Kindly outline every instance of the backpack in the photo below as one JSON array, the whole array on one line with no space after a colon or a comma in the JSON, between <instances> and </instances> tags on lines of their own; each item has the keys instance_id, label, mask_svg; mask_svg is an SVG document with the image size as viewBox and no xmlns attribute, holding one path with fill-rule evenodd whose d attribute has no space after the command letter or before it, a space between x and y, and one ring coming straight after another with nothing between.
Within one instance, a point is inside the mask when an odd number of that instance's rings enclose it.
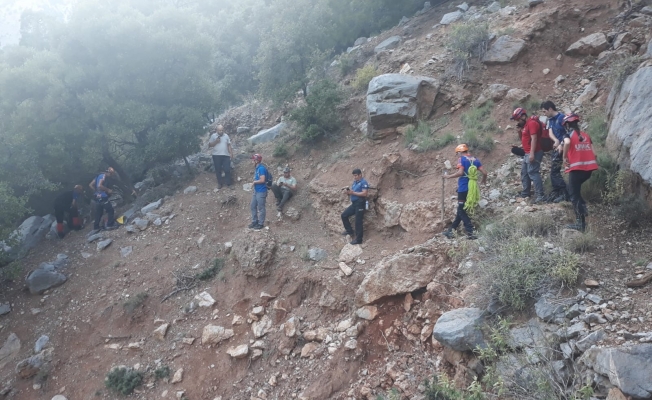
<instances>
[{"instance_id":1,"label":"backpack","mask_svg":"<svg viewBox=\"0 0 652 400\"><path fill-rule=\"evenodd\" d=\"M553 150L554 141L550 137L549 130L544 123L540 120L538 116L534 115L531 118L536 120L539 124L541 133L540 136L540 144L542 152L548 152Z\"/></svg>"},{"instance_id":2,"label":"backpack","mask_svg":"<svg viewBox=\"0 0 652 400\"><path fill-rule=\"evenodd\" d=\"M272 173L271 173L269 168L267 165L263 164L265 168L266 173L265 176L265 183L267 188L270 189L272 188L273 182L274 182Z\"/></svg>"}]
</instances>

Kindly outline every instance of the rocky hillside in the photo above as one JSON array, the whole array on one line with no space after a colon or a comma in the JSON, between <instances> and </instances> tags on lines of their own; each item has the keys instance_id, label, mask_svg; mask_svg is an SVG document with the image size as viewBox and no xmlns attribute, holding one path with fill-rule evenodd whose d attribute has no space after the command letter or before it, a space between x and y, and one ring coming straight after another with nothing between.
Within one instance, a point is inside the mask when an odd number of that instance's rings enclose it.
<instances>
[{"instance_id":1,"label":"rocky hillside","mask_svg":"<svg viewBox=\"0 0 652 400\"><path fill-rule=\"evenodd\" d=\"M65 240L43 239L52 226L52 217L33 217L21 226L20 243L12 244L17 261L4 269L0 307L0 399L172 398L189 399L628 399L652 399L652 307L649 301L652 260L649 224L637 224L648 208L630 210L617 201L626 183L643 188L650 180L648 123L650 66L650 7L632 2L531 0L527 2L480 2L429 6L378 37L360 38L332 62L327 74L338 78L349 97L340 108L346 126L338 137L311 148L302 146L295 126L282 116L293 104L278 111L256 101L229 111L219 118L231 134L236 152L236 189L217 189L209 158L201 153L188 160L194 173L188 182L184 163L159 169L137 185L138 201L118 208L128 223L120 229L89 236L89 230L69 233ZM519 140L509 118L516 103L536 112L543 98L587 117L588 130L602 128L607 146L624 170L632 169L631 182L607 180L603 203L591 203L590 232L582 234L562 228L572 214L569 203L532 205L517 196L520 189L520 161L508 151ZM469 142L490 173L475 220L481 238L448 240L439 234L455 215L455 186L438 178L455 162L453 148L457 141ZM268 209L266 229L248 231L252 152L261 153L275 174L288 163L299 183L298 192L281 214ZM341 190L358 166L372 187L363 245L350 245L342 235L340 214L348 202ZM486 50L467 58L469 68L460 68L460 55L451 50L451 41L467 26L486 28L490 35ZM375 70L366 91L356 87L357 70ZM609 131L604 124L605 106L611 122Z\"/></svg>"}]
</instances>

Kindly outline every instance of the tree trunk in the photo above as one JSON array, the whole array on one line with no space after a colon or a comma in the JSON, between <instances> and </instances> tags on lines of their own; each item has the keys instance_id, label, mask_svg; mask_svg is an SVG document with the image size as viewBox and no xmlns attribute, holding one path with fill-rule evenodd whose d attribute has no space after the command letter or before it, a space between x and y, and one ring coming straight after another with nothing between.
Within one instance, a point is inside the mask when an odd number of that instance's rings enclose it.
<instances>
[{"instance_id":1,"label":"tree trunk","mask_svg":"<svg viewBox=\"0 0 652 400\"><path fill-rule=\"evenodd\" d=\"M194 176L194 173L186 156L183 156L183 159L186 166L188 170L188 172L191 177Z\"/></svg>"},{"instance_id":2,"label":"tree trunk","mask_svg":"<svg viewBox=\"0 0 652 400\"><path fill-rule=\"evenodd\" d=\"M134 200L133 193L134 188L129 176L119 163L117 162L109 152L108 149L103 149L103 161L115 170L118 174L120 178L116 183L123 193L123 197L125 201L130 202Z\"/></svg>"}]
</instances>

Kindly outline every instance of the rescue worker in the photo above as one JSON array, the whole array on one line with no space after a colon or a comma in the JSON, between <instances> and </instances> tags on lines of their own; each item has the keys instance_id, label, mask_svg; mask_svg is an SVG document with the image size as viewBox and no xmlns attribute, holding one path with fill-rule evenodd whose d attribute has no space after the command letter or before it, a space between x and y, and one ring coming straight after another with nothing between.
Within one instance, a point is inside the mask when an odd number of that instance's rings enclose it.
<instances>
[{"instance_id":1,"label":"rescue worker","mask_svg":"<svg viewBox=\"0 0 652 400\"><path fill-rule=\"evenodd\" d=\"M563 124L564 114L558 112L555 104L551 101L544 101L541 105L544 114L547 118L547 129L549 129L549 136L553 141L553 148L551 156L550 178L551 180L552 192L547 199L551 202L558 203L562 201L568 201L570 197L567 190L566 185L561 172L563 161L562 157L563 149L563 141L566 134Z\"/></svg>"},{"instance_id":2,"label":"rescue worker","mask_svg":"<svg viewBox=\"0 0 652 400\"><path fill-rule=\"evenodd\" d=\"M540 173L540 168L543 157L543 153L540 142L541 134L541 126L536 115L528 119L526 110L520 107L515 109L510 119L516 121L519 129L519 138L521 141L524 153L521 172L522 189L521 198L529 198L532 184L534 185L535 197L533 204L541 203L545 201L543 182Z\"/></svg>"},{"instance_id":3,"label":"rescue worker","mask_svg":"<svg viewBox=\"0 0 652 400\"><path fill-rule=\"evenodd\" d=\"M252 157L255 169L253 184L253 192L250 206L252 222L247 228L258 230L263 229L266 216L266 198L268 193L267 180L267 176L268 174L266 166L262 162L262 156L259 154L254 154Z\"/></svg>"},{"instance_id":4,"label":"rescue worker","mask_svg":"<svg viewBox=\"0 0 652 400\"><path fill-rule=\"evenodd\" d=\"M111 230L119 228L114 219L114 210L109 198L113 191L114 190L108 188L109 184L108 180L116 175L115 170L111 167L109 167L106 172L100 174L89 183L89 187L94 191L94 200L96 204L94 224L94 232L97 233L103 228L107 230ZM104 211L107 212L108 219L105 227L101 227L100 224Z\"/></svg>"},{"instance_id":5,"label":"rescue worker","mask_svg":"<svg viewBox=\"0 0 652 400\"><path fill-rule=\"evenodd\" d=\"M65 235L64 219L67 213L67 224L69 229L79 230L83 228L78 209L83 193L83 189L81 185L76 185L73 190L63 192L56 197L54 201L54 205L55 217L57 222L56 229L58 237L62 239Z\"/></svg>"},{"instance_id":6,"label":"rescue worker","mask_svg":"<svg viewBox=\"0 0 652 400\"><path fill-rule=\"evenodd\" d=\"M473 233L473 225L467 213L467 209L475 207L479 198L479 192L477 187L477 172L473 172L474 169L481 172L483 176L481 184L486 183L487 174L484 169L481 162L470 154L467 144L460 144L454 149L458 158L457 167L457 172L451 175L442 175L446 179L453 179L458 178L458 186L457 190L458 196L458 204L456 217L450 228L443 232L443 235L450 239L454 237L453 231L457 229L460 223L463 222L466 233L468 239L478 239ZM472 204L467 204L467 198L472 184L476 185L472 192L475 198ZM470 183L470 179L476 182Z\"/></svg>"},{"instance_id":7,"label":"rescue worker","mask_svg":"<svg viewBox=\"0 0 652 400\"><path fill-rule=\"evenodd\" d=\"M345 230L341 235L348 235L354 238L350 243L351 245L362 244L363 238L363 222L364 212L366 208L369 185L362 175L361 170L356 168L352 172L354 180L351 187L343 188L346 195L350 196L351 205L344 210L341 217ZM355 230L354 232L349 219L351 216L355 216Z\"/></svg>"},{"instance_id":8,"label":"rescue worker","mask_svg":"<svg viewBox=\"0 0 652 400\"><path fill-rule=\"evenodd\" d=\"M567 225L567 228L584 232L586 228L586 223L585 218L588 214L586 203L581 194L581 187L583 183L590 179L592 172L598 169L598 165L590 136L586 132L582 132L579 127L580 117L576 114L572 113L566 115L563 120L563 125L567 131L567 135L564 139L563 156L565 166L565 170L569 177L569 192L576 218L575 224Z\"/></svg>"}]
</instances>

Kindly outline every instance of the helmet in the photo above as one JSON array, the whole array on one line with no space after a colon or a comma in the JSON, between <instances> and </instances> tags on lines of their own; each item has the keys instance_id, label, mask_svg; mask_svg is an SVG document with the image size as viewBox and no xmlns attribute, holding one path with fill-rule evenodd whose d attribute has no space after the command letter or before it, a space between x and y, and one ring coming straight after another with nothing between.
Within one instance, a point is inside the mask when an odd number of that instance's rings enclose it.
<instances>
[{"instance_id":1,"label":"helmet","mask_svg":"<svg viewBox=\"0 0 652 400\"><path fill-rule=\"evenodd\" d=\"M455 148L455 152L467 152L468 150L468 146L465 144L460 144Z\"/></svg>"},{"instance_id":2,"label":"helmet","mask_svg":"<svg viewBox=\"0 0 652 400\"><path fill-rule=\"evenodd\" d=\"M262 160L262 156L259 154L254 154L251 159L256 161L257 162L261 162Z\"/></svg>"},{"instance_id":3,"label":"helmet","mask_svg":"<svg viewBox=\"0 0 652 400\"><path fill-rule=\"evenodd\" d=\"M563 119L563 123L561 124L565 124L569 122L578 122L580 121L580 117L576 114L574 113L570 113L566 115L565 115Z\"/></svg>"},{"instance_id":4,"label":"helmet","mask_svg":"<svg viewBox=\"0 0 652 400\"><path fill-rule=\"evenodd\" d=\"M526 115L527 113L527 112L524 108L520 108L520 107L514 110L512 115L510 118L510 120L516 120L520 119L522 115Z\"/></svg>"},{"instance_id":5,"label":"helmet","mask_svg":"<svg viewBox=\"0 0 652 400\"><path fill-rule=\"evenodd\" d=\"M286 166L283 171L285 173L290 173L291 171L290 167L288 166Z\"/></svg>"}]
</instances>

